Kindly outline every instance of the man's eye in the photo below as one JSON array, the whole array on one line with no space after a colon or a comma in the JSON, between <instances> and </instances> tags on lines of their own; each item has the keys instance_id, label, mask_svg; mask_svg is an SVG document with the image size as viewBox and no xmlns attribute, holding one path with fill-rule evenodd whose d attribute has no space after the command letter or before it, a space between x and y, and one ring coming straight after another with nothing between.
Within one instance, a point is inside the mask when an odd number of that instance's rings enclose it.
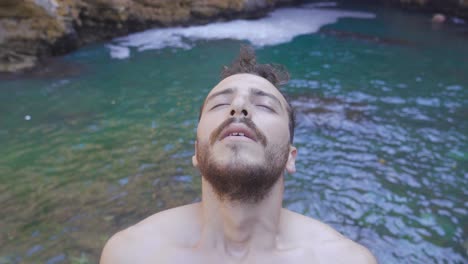
<instances>
[{"instance_id":1,"label":"man's eye","mask_svg":"<svg viewBox=\"0 0 468 264\"><path fill-rule=\"evenodd\" d=\"M270 107L266 105L257 105L257 106L265 109L273 112L275 111Z\"/></svg>"},{"instance_id":2,"label":"man's eye","mask_svg":"<svg viewBox=\"0 0 468 264\"><path fill-rule=\"evenodd\" d=\"M217 104L212 107L211 110L222 106L229 105L225 103L220 103L222 104Z\"/></svg>"}]
</instances>

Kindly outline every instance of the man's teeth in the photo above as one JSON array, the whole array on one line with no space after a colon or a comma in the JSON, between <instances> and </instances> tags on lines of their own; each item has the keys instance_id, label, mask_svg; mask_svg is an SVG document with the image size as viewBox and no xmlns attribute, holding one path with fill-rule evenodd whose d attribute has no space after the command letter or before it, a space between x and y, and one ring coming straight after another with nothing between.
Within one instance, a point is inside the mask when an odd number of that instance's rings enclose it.
<instances>
[{"instance_id":1,"label":"man's teeth","mask_svg":"<svg viewBox=\"0 0 468 264\"><path fill-rule=\"evenodd\" d=\"M245 136L244 133L238 132L240 133L235 132L233 133L228 134L231 136Z\"/></svg>"}]
</instances>

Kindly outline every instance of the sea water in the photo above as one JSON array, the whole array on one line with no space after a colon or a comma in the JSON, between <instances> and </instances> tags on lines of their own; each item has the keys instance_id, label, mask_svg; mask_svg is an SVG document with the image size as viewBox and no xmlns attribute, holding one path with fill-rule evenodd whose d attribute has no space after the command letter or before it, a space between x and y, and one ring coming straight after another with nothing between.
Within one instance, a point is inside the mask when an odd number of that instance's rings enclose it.
<instances>
[{"instance_id":1,"label":"sea water","mask_svg":"<svg viewBox=\"0 0 468 264\"><path fill-rule=\"evenodd\" d=\"M205 96L218 81L220 69L236 57L241 43L255 46L259 62L273 62L283 64L289 69L292 79L284 88L297 112L297 125L294 144L298 149L297 174L286 175L284 207L323 221L345 235L369 248L381 263L467 263L468 137L468 38L466 25L463 20L438 26L431 24L429 15L409 13L380 7L328 2L278 9L260 20L239 20L182 28L154 29L82 48L22 78L0 80L0 263L96 263L105 241L113 234L158 211L200 200L200 175L191 165L199 108Z\"/></svg>"}]
</instances>

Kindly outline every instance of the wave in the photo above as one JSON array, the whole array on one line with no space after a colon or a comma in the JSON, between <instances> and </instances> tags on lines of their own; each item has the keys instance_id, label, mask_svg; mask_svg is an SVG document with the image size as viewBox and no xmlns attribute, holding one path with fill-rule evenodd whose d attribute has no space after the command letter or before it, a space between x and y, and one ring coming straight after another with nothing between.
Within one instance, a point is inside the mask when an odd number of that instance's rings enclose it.
<instances>
[{"instance_id":1,"label":"wave","mask_svg":"<svg viewBox=\"0 0 468 264\"><path fill-rule=\"evenodd\" d=\"M132 54L130 48L134 48L138 51L157 49L162 49L168 47L187 49L192 48L195 40L215 40L224 39L247 40L254 46L259 47L276 45L286 43L292 41L295 36L315 33L322 27L329 24L335 23L341 18L352 18L371 19L375 18L375 14L366 12L348 11L333 9L317 8L317 5L310 4L297 8L284 8L278 9L272 12L266 17L256 20L235 20L227 22L219 22L198 26L165 28L161 29L153 29L129 35L125 37L114 39L111 44L107 45L110 51L111 57L120 59L127 58Z\"/></svg>"}]
</instances>

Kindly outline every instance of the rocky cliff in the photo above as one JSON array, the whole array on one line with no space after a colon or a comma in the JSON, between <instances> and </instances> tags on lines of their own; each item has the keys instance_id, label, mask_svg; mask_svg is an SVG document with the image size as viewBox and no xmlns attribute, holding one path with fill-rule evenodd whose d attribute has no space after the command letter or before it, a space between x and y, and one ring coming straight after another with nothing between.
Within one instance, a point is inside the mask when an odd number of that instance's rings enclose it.
<instances>
[{"instance_id":1,"label":"rocky cliff","mask_svg":"<svg viewBox=\"0 0 468 264\"><path fill-rule=\"evenodd\" d=\"M0 0L0 72L17 72L34 66L43 58L68 52L88 43L106 39L153 27L159 27L204 23L219 19L229 19L241 17L250 18L261 16L277 5L298 2L297 0Z\"/></svg>"}]
</instances>

